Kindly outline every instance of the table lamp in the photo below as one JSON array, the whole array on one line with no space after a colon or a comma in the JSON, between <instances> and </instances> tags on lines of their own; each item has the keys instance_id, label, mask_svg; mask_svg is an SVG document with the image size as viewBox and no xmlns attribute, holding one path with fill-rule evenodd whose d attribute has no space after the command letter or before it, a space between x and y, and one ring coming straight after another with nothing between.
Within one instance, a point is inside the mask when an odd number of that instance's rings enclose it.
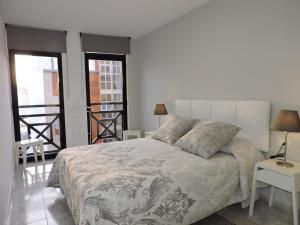
<instances>
[{"instance_id":1,"label":"table lamp","mask_svg":"<svg viewBox=\"0 0 300 225\"><path fill-rule=\"evenodd\" d=\"M160 103L161 104L156 104L153 114L156 115L158 115L158 120L159 126L160 128L160 116L163 115L167 115L168 113L166 108L165 105Z\"/></svg>"},{"instance_id":2,"label":"table lamp","mask_svg":"<svg viewBox=\"0 0 300 225\"><path fill-rule=\"evenodd\" d=\"M295 166L291 163L286 161L287 149L287 137L289 132L300 132L300 121L298 113L298 111L292 110L280 110L273 124L271 129L277 131L283 131L284 133L284 141L281 147L282 148L283 146L284 150L284 157L283 161L277 161L276 164L283 167L291 167Z\"/></svg>"}]
</instances>

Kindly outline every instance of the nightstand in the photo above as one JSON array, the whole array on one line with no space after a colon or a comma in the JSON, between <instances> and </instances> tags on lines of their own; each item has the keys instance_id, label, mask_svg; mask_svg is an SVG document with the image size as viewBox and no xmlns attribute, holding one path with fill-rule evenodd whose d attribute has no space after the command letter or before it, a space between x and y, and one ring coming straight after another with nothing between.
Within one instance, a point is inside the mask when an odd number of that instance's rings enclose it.
<instances>
[{"instance_id":1,"label":"nightstand","mask_svg":"<svg viewBox=\"0 0 300 225\"><path fill-rule=\"evenodd\" d=\"M124 130L123 133L123 140L128 140L133 139L140 138L142 137L142 133L144 133L140 130Z\"/></svg>"},{"instance_id":2,"label":"nightstand","mask_svg":"<svg viewBox=\"0 0 300 225\"><path fill-rule=\"evenodd\" d=\"M147 138L148 137L152 137L152 135L153 135L155 131L145 131L145 137Z\"/></svg>"},{"instance_id":3,"label":"nightstand","mask_svg":"<svg viewBox=\"0 0 300 225\"><path fill-rule=\"evenodd\" d=\"M270 159L255 164L254 174L253 181L251 199L250 207L249 211L249 215L252 216L254 207L256 192L257 181L259 181L271 185L271 192L269 202L269 206L272 206L273 202L274 192L274 187L276 187L292 193L293 217L294 225L299 225L298 212L299 207L298 204L298 193L300 190L300 163L296 162L292 162L295 166L291 168L286 168L278 166L275 162L278 160Z\"/></svg>"}]
</instances>

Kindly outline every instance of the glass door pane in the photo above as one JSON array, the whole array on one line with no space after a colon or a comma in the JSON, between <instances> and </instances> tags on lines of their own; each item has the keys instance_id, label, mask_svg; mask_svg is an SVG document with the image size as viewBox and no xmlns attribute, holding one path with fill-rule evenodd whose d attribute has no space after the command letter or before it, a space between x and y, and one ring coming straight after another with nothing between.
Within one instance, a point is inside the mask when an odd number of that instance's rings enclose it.
<instances>
[{"instance_id":1,"label":"glass door pane","mask_svg":"<svg viewBox=\"0 0 300 225\"><path fill-rule=\"evenodd\" d=\"M15 112L14 113L15 126L16 140L23 140L33 138L37 138L44 141L44 148L45 152L49 152L58 151L65 147L65 139L64 122L62 98L62 85L60 82L61 75L59 71L59 62L60 58L56 56L48 56L38 55L20 54L16 53L12 55L14 67L14 82L12 91L15 98L13 98L13 103ZM29 149L28 153L32 153Z\"/></svg>"},{"instance_id":2,"label":"glass door pane","mask_svg":"<svg viewBox=\"0 0 300 225\"><path fill-rule=\"evenodd\" d=\"M122 132L126 125L126 103L124 100L126 95L124 92L124 80L125 56L117 56L109 55L109 57L101 55L87 54L87 64L88 68L87 83L87 101L91 111L89 118L89 143L99 143L115 141L122 139Z\"/></svg>"}]
</instances>

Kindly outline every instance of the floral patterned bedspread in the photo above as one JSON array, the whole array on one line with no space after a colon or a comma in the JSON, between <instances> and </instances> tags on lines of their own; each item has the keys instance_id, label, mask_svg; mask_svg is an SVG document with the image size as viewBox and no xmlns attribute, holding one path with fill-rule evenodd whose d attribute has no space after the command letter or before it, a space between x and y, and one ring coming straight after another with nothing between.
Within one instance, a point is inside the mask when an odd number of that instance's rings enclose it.
<instances>
[{"instance_id":1,"label":"floral patterned bedspread","mask_svg":"<svg viewBox=\"0 0 300 225\"><path fill-rule=\"evenodd\" d=\"M186 225L191 224L215 212L228 205L231 198L238 189L242 191L242 200L246 201L249 197L253 169L255 161L261 160L256 151L245 151L245 154L236 154L237 156L219 153L207 160L195 155L183 151L179 148L150 138L145 138L126 141L95 145L70 148L60 152L55 161L46 186L60 188L67 200L70 209L77 225L169 225Z\"/></svg>"}]
</instances>

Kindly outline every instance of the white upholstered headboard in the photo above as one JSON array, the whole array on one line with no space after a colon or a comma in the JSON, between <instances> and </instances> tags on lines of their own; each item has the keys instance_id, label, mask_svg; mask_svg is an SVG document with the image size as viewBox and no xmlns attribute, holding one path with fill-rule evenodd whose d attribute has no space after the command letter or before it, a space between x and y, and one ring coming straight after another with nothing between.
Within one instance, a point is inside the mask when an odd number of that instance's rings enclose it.
<instances>
[{"instance_id":1,"label":"white upholstered headboard","mask_svg":"<svg viewBox=\"0 0 300 225\"><path fill-rule=\"evenodd\" d=\"M261 151L268 152L270 148L269 144L270 138L270 102L266 101L248 100L212 100L180 99L176 99L175 105L176 115L177 115L189 118L214 120L231 123L236 125L242 128L237 136L242 137L258 147Z\"/></svg>"}]
</instances>

